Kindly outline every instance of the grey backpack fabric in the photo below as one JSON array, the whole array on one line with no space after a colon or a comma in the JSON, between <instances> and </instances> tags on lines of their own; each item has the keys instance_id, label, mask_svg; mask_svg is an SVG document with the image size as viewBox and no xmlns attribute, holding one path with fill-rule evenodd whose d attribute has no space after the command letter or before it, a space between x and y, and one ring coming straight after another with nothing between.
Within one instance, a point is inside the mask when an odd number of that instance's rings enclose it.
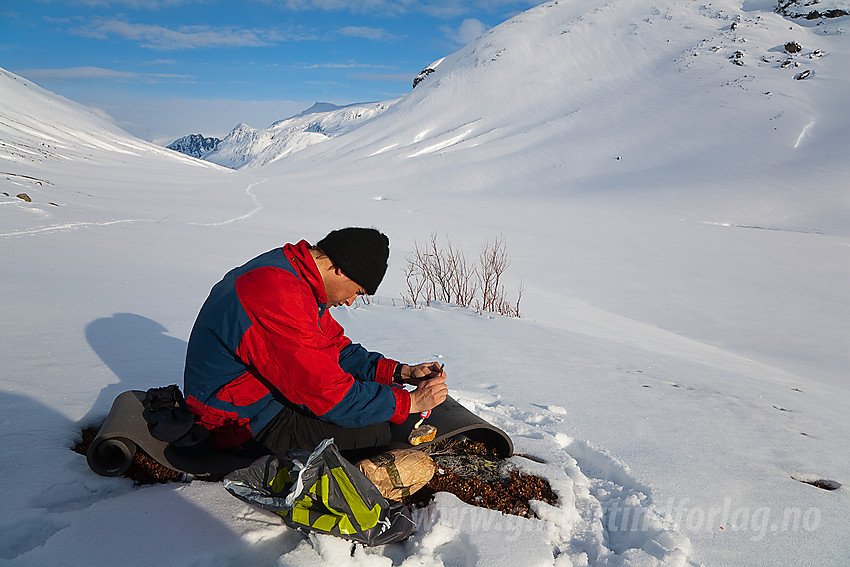
<instances>
[{"instance_id":1,"label":"grey backpack fabric","mask_svg":"<svg viewBox=\"0 0 850 567\"><path fill-rule=\"evenodd\" d=\"M224 487L233 495L248 503L278 513L288 526L308 532L325 533L370 546L402 541L411 535L415 527L408 508L402 503L385 499L374 484L356 467L341 456L331 438L319 444L312 454L290 453L280 456L265 456L258 459L248 467L234 471L223 479Z\"/></svg>"}]
</instances>

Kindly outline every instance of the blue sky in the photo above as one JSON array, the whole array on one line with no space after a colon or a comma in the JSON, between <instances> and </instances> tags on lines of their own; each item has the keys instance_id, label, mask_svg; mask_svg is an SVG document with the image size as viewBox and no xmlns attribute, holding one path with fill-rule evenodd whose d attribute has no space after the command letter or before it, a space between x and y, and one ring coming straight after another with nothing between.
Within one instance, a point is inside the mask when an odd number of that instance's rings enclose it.
<instances>
[{"instance_id":1,"label":"blue sky","mask_svg":"<svg viewBox=\"0 0 850 567\"><path fill-rule=\"evenodd\" d=\"M109 114L121 127L140 137L162 143L191 132L222 137L240 121L259 128L299 112L318 100L340 104L391 99L410 91L412 79L425 65L462 47L489 28L540 2L508 0L433 0L418 2L407 0L0 0L0 66L34 81L42 87Z\"/></svg>"}]
</instances>

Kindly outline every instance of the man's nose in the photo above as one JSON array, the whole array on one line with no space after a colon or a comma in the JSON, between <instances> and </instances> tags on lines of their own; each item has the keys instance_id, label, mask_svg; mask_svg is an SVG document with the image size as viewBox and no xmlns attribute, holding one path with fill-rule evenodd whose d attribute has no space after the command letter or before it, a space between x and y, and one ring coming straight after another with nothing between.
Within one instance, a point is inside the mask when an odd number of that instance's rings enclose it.
<instances>
[{"instance_id":1,"label":"man's nose","mask_svg":"<svg viewBox=\"0 0 850 567\"><path fill-rule=\"evenodd\" d=\"M345 304L348 306L352 306L355 301L357 296L355 295L345 300Z\"/></svg>"}]
</instances>

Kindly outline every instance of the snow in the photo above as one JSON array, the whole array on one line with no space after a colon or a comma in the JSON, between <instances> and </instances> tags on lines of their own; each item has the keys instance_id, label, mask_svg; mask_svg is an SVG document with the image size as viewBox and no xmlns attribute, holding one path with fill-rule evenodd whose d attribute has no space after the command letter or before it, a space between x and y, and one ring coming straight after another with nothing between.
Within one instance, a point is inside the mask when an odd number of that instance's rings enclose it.
<instances>
[{"instance_id":1,"label":"snow","mask_svg":"<svg viewBox=\"0 0 850 567\"><path fill-rule=\"evenodd\" d=\"M354 106L291 118L329 126L321 142L242 147L263 160L235 170L196 160L131 137L95 113L0 70L0 172L0 255L4 269L0 307L4 320L0 405L2 507L0 565L313 565L323 562L358 565L844 565L849 554L848 368L850 364L850 210L848 18L803 22L774 15L771 2L720 0L709 4L675 0L615 2L578 1L545 3L495 28L445 60L406 97L378 104L366 120L346 120ZM511 435L518 453L513 464L548 479L560 497L557 506L535 504L536 520L468 507L446 493L416 514L418 530L406 543L354 551L346 541L288 530L275 516L243 504L212 482L135 487L127 479L96 477L72 450L82 427L100 422L119 392L180 383L186 340L202 300L225 271L270 248L351 225L377 226L389 235L393 249L386 279L369 305L337 309L335 315L355 341L404 361L445 361L452 396ZM414 310L403 303L405 257L434 232L473 254L494 237L504 238L512 264L505 275L509 297L523 282L522 319L509 319L442 304ZM828 492L796 480L837 480L843 487ZM789 40L804 46L798 55L783 52ZM847 4L821 2L820 11Z\"/></svg>"},{"instance_id":2,"label":"snow","mask_svg":"<svg viewBox=\"0 0 850 567\"><path fill-rule=\"evenodd\" d=\"M202 157L206 160L231 168L254 167L261 166L336 136L344 134L386 110L394 101L366 104L355 104L339 107L326 103L316 103L310 108L295 116L275 123L266 129L255 129L243 124L238 125L216 148Z\"/></svg>"}]
</instances>

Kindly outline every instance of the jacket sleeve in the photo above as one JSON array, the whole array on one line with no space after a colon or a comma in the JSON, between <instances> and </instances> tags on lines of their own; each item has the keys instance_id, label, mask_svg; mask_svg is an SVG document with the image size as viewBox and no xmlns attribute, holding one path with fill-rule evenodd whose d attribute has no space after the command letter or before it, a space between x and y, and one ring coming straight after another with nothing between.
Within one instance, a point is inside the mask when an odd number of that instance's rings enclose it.
<instances>
[{"instance_id":1,"label":"jacket sleeve","mask_svg":"<svg viewBox=\"0 0 850 567\"><path fill-rule=\"evenodd\" d=\"M271 267L262 267L240 276L236 283L236 290L243 308L251 321L251 325L241 338L237 353L240 358L255 368L271 387L278 390L286 399L333 423L346 427L358 427L384 421L402 423L409 415L410 395L406 390L376 381L359 381L341 367L340 343L351 344L340 331L330 336L321 328L315 299L308 285L287 271ZM375 376L381 375L381 363L376 360Z\"/></svg>"}]
</instances>

